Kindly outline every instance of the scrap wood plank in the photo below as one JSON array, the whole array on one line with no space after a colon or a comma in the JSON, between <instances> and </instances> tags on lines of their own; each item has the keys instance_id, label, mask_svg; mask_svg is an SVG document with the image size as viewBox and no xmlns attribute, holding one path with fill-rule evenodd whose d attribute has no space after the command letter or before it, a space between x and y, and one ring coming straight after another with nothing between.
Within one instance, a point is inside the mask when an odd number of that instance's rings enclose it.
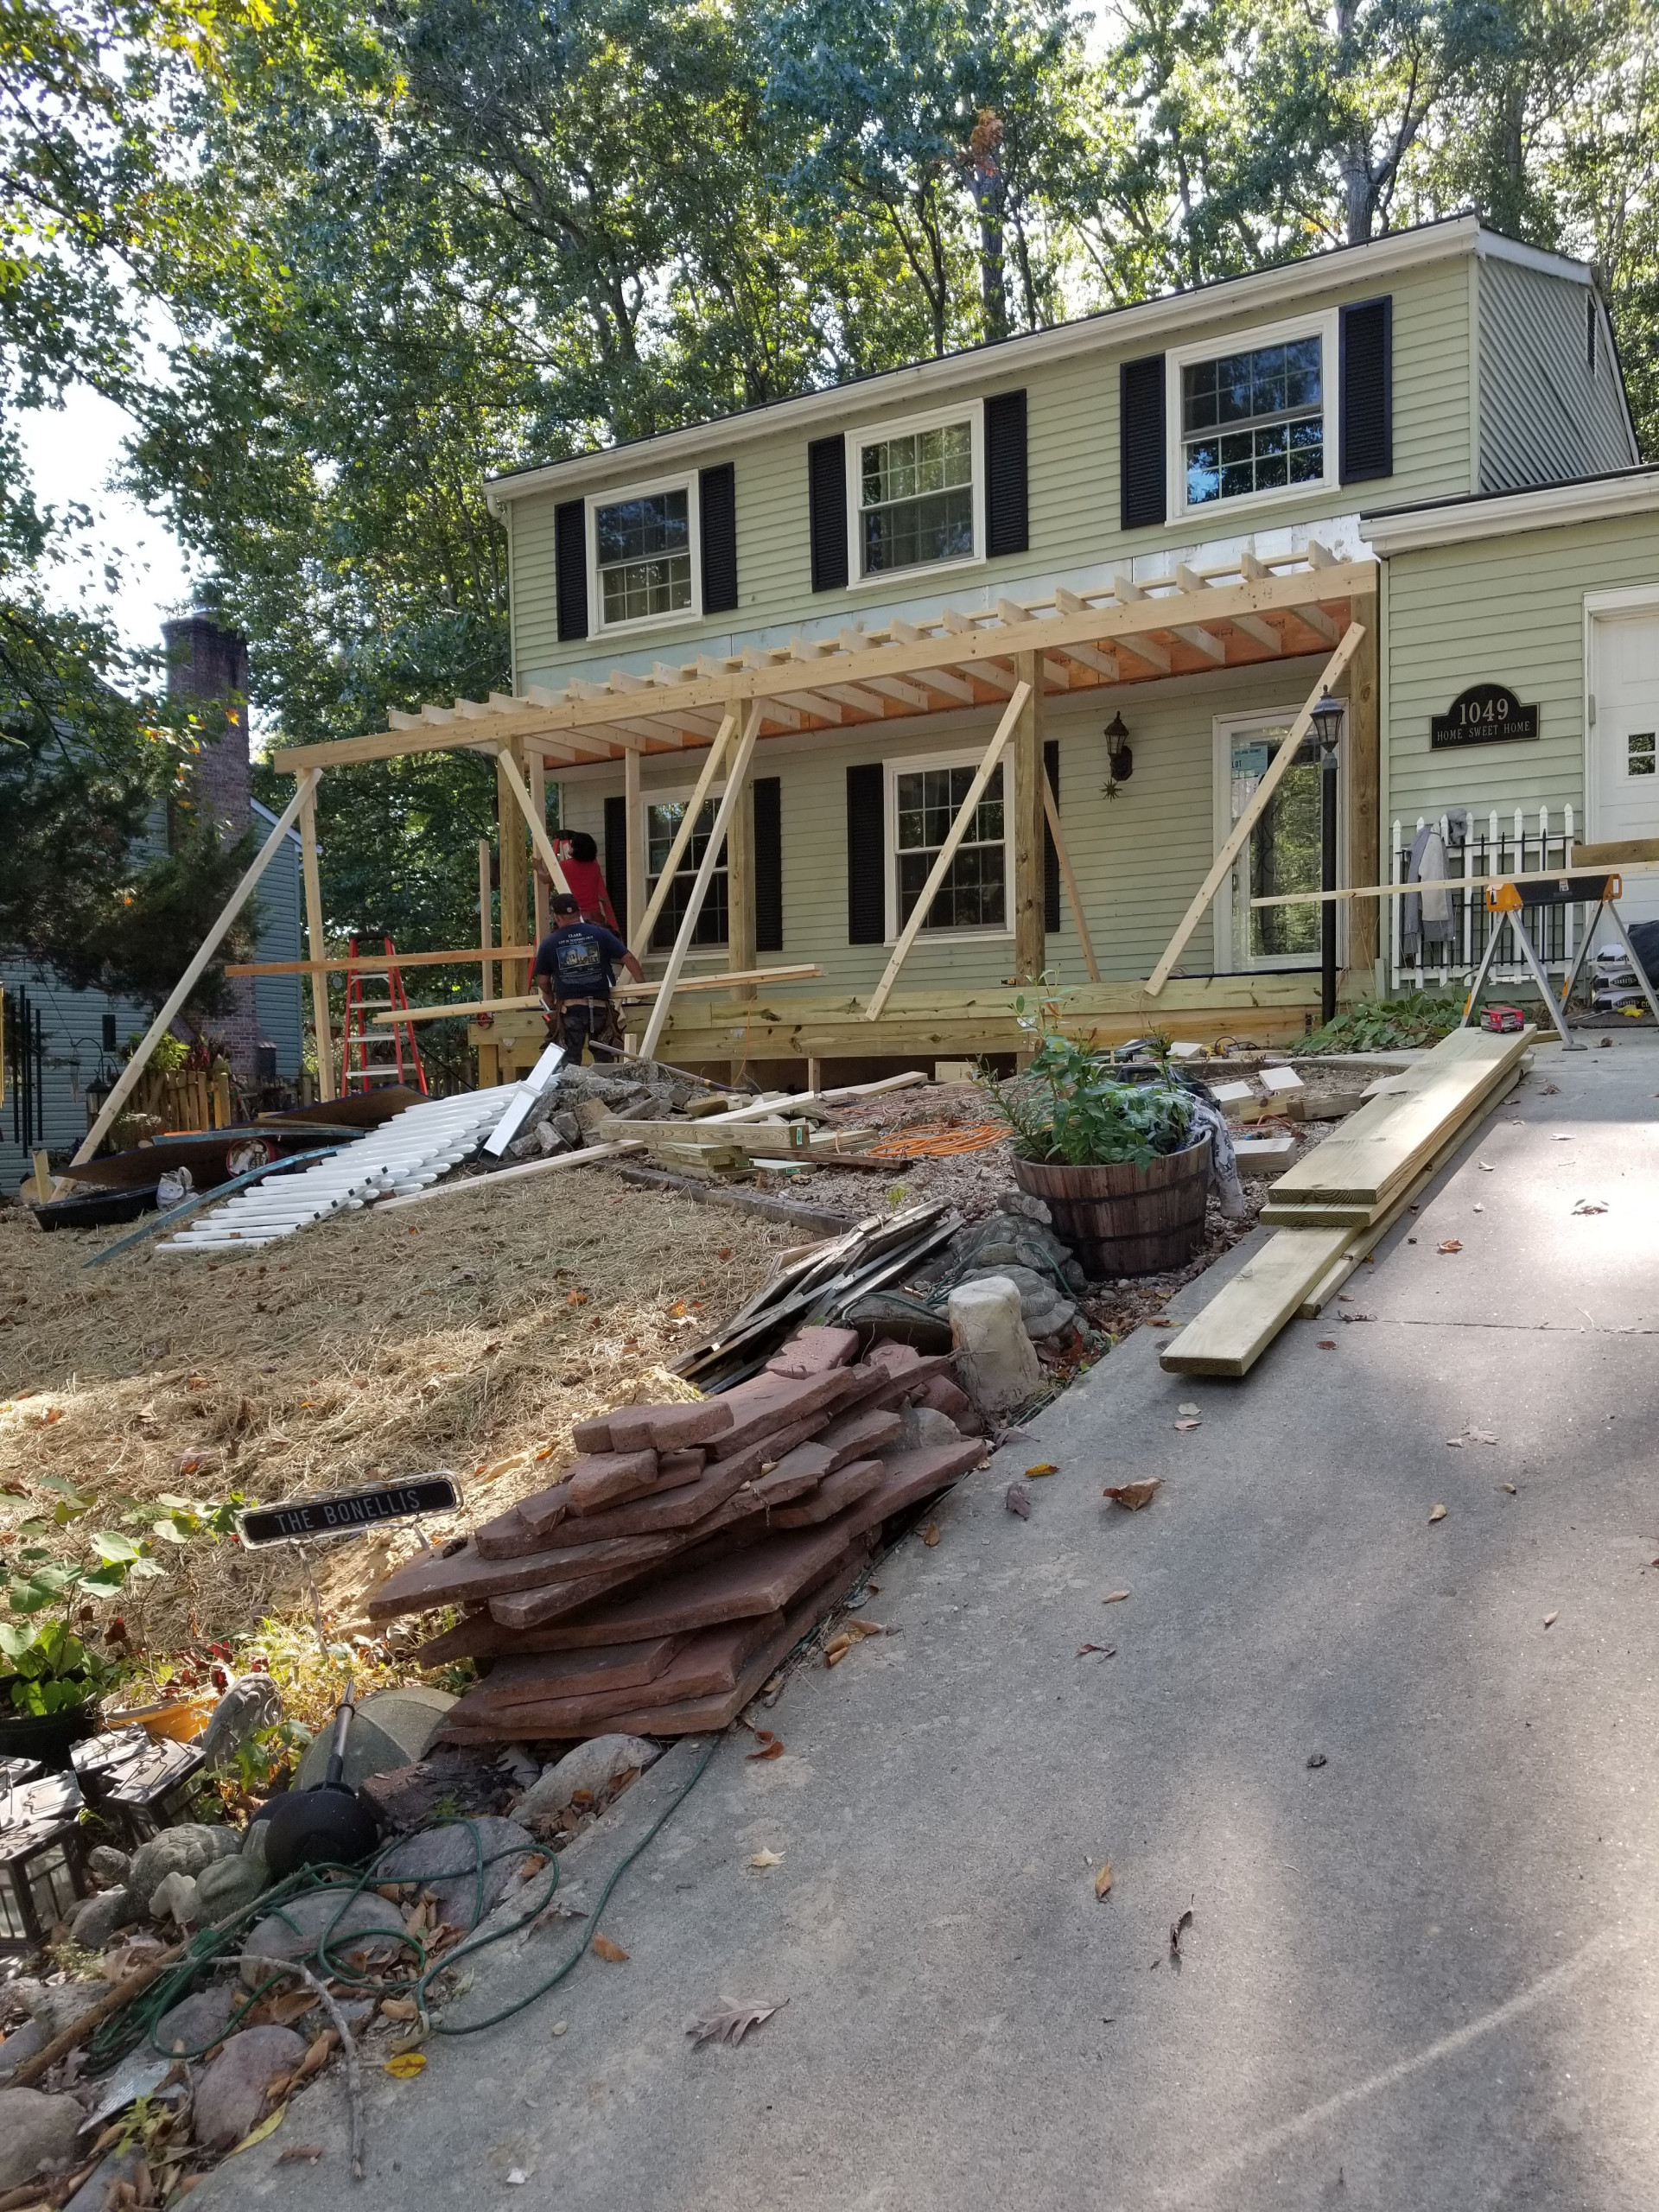
<instances>
[{"instance_id":1,"label":"scrap wood plank","mask_svg":"<svg viewBox=\"0 0 1659 2212\"><path fill-rule=\"evenodd\" d=\"M1344 1249L1352 1230L1342 1228L1279 1230L1160 1353L1160 1364L1166 1371L1240 1377L1248 1372Z\"/></svg>"}]
</instances>

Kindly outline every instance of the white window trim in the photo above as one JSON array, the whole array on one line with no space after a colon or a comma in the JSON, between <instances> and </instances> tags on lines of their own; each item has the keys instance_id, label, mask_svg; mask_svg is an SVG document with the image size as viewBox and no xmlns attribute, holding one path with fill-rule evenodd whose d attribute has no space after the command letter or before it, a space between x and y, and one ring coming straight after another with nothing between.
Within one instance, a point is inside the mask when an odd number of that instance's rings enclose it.
<instances>
[{"instance_id":1,"label":"white window trim","mask_svg":"<svg viewBox=\"0 0 1659 2212\"><path fill-rule=\"evenodd\" d=\"M848 557L849 589L887 588L914 578L983 565L986 562L985 466L982 400L975 400L899 420L869 424L846 433L845 453L849 541ZM861 571L861 454L864 445L965 422L969 424L971 438L974 552L946 561L883 570L865 576Z\"/></svg>"},{"instance_id":2,"label":"white window trim","mask_svg":"<svg viewBox=\"0 0 1659 2212\"><path fill-rule=\"evenodd\" d=\"M1294 701L1275 709L1215 715L1212 721L1213 852L1218 856L1235 826L1231 815L1231 747L1251 731L1282 728L1294 724L1302 702ZM1318 969L1319 951L1255 963L1249 952L1249 910L1244 911L1243 944L1236 944L1233 891L1237 862L1223 880L1212 903L1213 960L1217 974L1275 972L1287 969ZM1347 777L1341 766L1346 756L1339 739L1338 798L1338 886L1346 883ZM1338 967L1346 961L1346 914L1339 903L1338 948ZM1344 710L1343 737L1349 728Z\"/></svg>"},{"instance_id":3,"label":"white window trim","mask_svg":"<svg viewBox=\"0 0 1659 2212\"><path fill-rule=\"evenodd\" d=\"M899 917L896 782L899 776L923 770L979 766L984 756L983 746L939 753L890 759L884 763L884 820L887 945L894 945L901 931ZM1012 798L1013 755L1011 747L1002 753L1006 926L1000 928L975 927L931 932L925 928L917 932L912 954L925 946L1003 941L1014 937L1014 841L1009 833L1008 813Z\"/></svg>"},{"instance_id":4,"label":"white window trim","mask_svg":"<svg viewBox=\"0 0 1659 2212\"><path fill-rule=\"evenodd\" d=\"M1189 514L1208 517L1251 512L1317 495L1338 483L1338 421L1339 314L1335 308L1238 333L1213 336L1166 353L1166 417L1169 516L1172 522ZM1325 432L1323 445L1324 473L1320 478L1297 485L1188 505L1182 422L1182 369L1187 365L1310 336L1318 336L1321 342L1321 379Z\"/></svg>"},{"instance_id":5,"label":"white window trim","mask_svg":"<svg viewBox=\"0 0 1659 2212\"><path fill-rule=\"evenodd\" d=\"M702 613L699 486L697 471L667 475L588 494L584 502L585 546L591 635L613 637L659 630L700 621ZM677 490L688 493L688 520L691 574L691 602L688 607L617 623L605 622L597 558L596 511L632 499Z\"/></svg>"}]
</instances>

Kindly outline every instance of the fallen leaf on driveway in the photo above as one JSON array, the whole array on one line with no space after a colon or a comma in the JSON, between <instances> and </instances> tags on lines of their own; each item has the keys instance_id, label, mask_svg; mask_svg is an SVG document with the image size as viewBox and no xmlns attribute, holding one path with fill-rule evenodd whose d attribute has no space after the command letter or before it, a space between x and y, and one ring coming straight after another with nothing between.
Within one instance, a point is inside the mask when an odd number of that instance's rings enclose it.
<instances>
[{"instance_id":1,"label":"fallen leaf on driveway","mask_svg":"<svg viewBox=\"0 0 1659 2212\"><path fill-rule=\"evenodd\" d=\"M1581 1199L1575 1205L1573 1211L1575 1215L1595 1215L1605 1213L1609 1209L1605 1202Z\"/></svg>"},{"instance_id":2,"label":"fallen leaf on driveway","mask_svg":"<svg viewBox=\"0 0 1659 2212\"><path fill-rule=\"evenodd\" d=\"M1321 1752L1315 1752L1309 1755L1306 1763L1307 1769L1313 1770L1323 1768L1327 1763L1326 1756Z\"/></svg>"},{"instance_id":3,"label":"fallen leaf on driveway","mask_svg":"<svg viewBox=\"0 0 1659 2212\"><path fill-rule=\"evenodd\" d=\"M1546 1630L1551 1627L1559 1617L1559 1611L1553 1611L1544 1618L1543 1625Z\"/></svg>"},{"instance_id":4,"label":"fallen leaf on driveway","mask_svg":"<svg viewBox=\"0 0 1659 2212\"><path fill-rule=\"evenodd\" d=\"M1196 1402L1184 1402L1178 1404L1177 1413L1182 1416L1200 1414L1200 1408Z\"/></svg>"},{"instance_id":5,"label":"fallen leaf on driveway","mask_svg":"<svg viewBox=\"0 0 1659 2212\"><path fill-rule=\"evenodd\" d=\"M1147 1321L1146 1325L1160 1328L1173 1328L1180 1325L1176 1322L1164 1318L1152 1317Z\"/></svg>"},{"instance_id":6,"label":"fallen leaf on driveway","mask_svg":"<svg viewBox=\"0 0 1659 2212\"><path fill-rule=\"evenodd\" d=\"M1432 1508L1428 1519L1431 1525L1447 1517L1448 1509L1444 1503L1438 1503Z\"/></svg>"},{"instance_id":7,"label":"fallen leaf on driveway","mask_svg":"<svg viewBox=\"0 0 1659 2212\"><path fill-rule=\"evenodd\" d=\"M1110 1864L1103 1864L1095 1878L1094 1889L1097 1899L1103 1899L1110 1891L1114 1885L1114 1875Z\"/></svg>"},{"instance_id":8,"label":"fallen leaf on driveway","mask_svg":"<svg viewBox=\"0 0 1659 2212\"><path fill-rule=\"evenodd\" d=\"M284 2101L238 2141L226 2155L232 2157L270 2137L282 2124L289 2107Z\"/></svg>"},{"instance_id":9,"label":"fallen leaf on driveway","mask_svg":"<svg viewBox=\"0 0 1659 2212\"><path fill-rule=\"evenodd\" d=\"M1133 1511L1139 1510L1149 1504L1162 1478L1153 1478L1141 1479L1124 1485L1109 1486L1103 1491L1103 1496L1124 1510Z\"/></svg>"},{"instance_id":10,"label":"fallen leaf on driveway","mask_svg":"<svg viewBox=\"0 0 1659 2212\"><path fill-rule=\"evenodd\" d=\"M1465 1432L1469 1440L1491 1446L1496 1446L1497 1440L1496 1433L1476 1428L1471 1428Z\"/></svg>"},{"instance_id":11,"label":"fallen leaf on driveway","mask_svg":"<svg viewBox=\"0 0 1659 2212\"><path fill-rule=\"evenodd\" d=\"M1373 1322L1376 1318L1374 1313L1342 1313L1337 1318L1343 1323L1353 1323Z\"/></svg>"},{"instance_id":12,"label":"fallen leaf on driveway","mask_svg":"<svg viewBox=\"0 0 1659 2212\"><path fill-rule=\"evenodd\" d=\"M1101 1645L1094 1643L1086 1643L1077 1648L1077 1656L1080 1656L1090 1654L1100 1654L1103 1656L1116 1656L1116 1647Z\"/></svg>"},{"instance_id":13,"label":"fallen leaf on driveway","mask_svg":"<svg viewBox=\"0 0 1659 2212\"><path fill-rule=\"evenodd\" d=\"M1446 1440L1448 1448L1462 1448L1465 1440L1461 1437Z\"/></svg>"},{"instance_id":14,"label":"fallen leaf on driveway","mask_svg":"<svg viewBox=\"0 0 1659 2212\"><path fill-rule=\"evenodd\" d=\"M1325 1338L1318 1340L1318 1348L1333 1350L1337 1348L1335 1339Z\"/></svg>"},{"instance_id":15,"label":"fallen leaf on driveway","mask_svg":"<svg viewBox=\"0 0 1659 2212\"><path fill-rule=\"evenodd\" d=\"M411 1999L392 1997L388 1997L380 2001L379 2010L384 2016L395 2021L408 2022L418 2018L418 2008Z\"/></svg>"},{"instance_id":16,"label":"fallen leaf on driveway","mask_svg":"<svg viewBox=\"0 0 1659 2212\"><path fill-rule=\"evenodd\" d=\"M780 2005L762 2001L736 2002L722 1998L720 2009L688 2024L686 2031L700 2043L717 2039L737 2044L752 2028L766 2021L780 2008Z\"/></svg>"},{"instance_id":17,"label":"fallen leaf on driveway","mask_svg":"<svg viewBox=\"0 0 1659 2212\"><path fill-rule=\"evenodd\" d=\"M322 2145L307 2144L290 2146L279 2154L276 2162L278 2165L300 2162L316 2163L323 2155Z\"/></svg>"},{"instance_id":18,"label":"fallen leaf on driveway","mask_svg":"<svg viewBox=\"0 0 1659 2212\"><path fill-rule=\"evenodd\" d=\"M1188 1432L1196 1429L1203 1424L1198 1417L1185 1417L1176 1421L1173 1427L1179 1432Z\"/></svg>"},{"instance_id":19,"label":"fallen leaf on driveway","mask_svg":"<svg viewBox=\"0 0 1659 2212\"><path fill-rule=\"evenodd\" d=\"M827 1667L832 1668L839 1662L853 1647L855 1638L845 1633L839 1633L824 1647L824 1660Z\"/></svg>"},{"instance_id":20,"label":"fallen leaf on driveway","mask_svg":"<svg viewBox=\"0 0 1659 2212\"><path fill-rule=\"evenodd\" d=\"M1131 1594L1128 1589L1120 1589L1106 1594L1101 1601L1104 1604L1112 1604L1126 1600Z\"/></svg>"},{"instance_id":21,"label":"fallen leaf on driveway","mask_svg":"<svg viewBox=\"0 0 1659 2212\"><path fill-rule=\"evenodd\" d=\"M1436 1249L1439 1253L1450 1255L1460 1252L1463 1248L1460 1241L1456 1239L1446 1239L1439 1243Z\"/></svg>"},{"instance_id":22,"label":"fallen leaf on driveway","mask_svg":"<svg viewBox=\"0 0 1659 2212\"><path fill-rule=\"evenodd\" d=\"M755 1733L760 1748L746 1756L748 1762L774 1759L784 1756L785 1747L782 1739L768 1730L756 1729Z\"/></svg>"},{"instance_id":23,"label":"fallen leaf on driveway","mask_svg":"<svg viewBox=\"0 0 1659 2212\"><path fill-rule=\"evenodd\" d=\"M394 2078L402 2079L411 2078L425 2069L427 2062L426 2056L419 2051L399 2052L386 2062L385 2071Z\"/></svg>"},{"instance_id":24,"label":"fallen leaf on driveway","mask_svg":"<svg viewBox=\"0 0 1659 2212\"><path fill-rule=\"evenodd\" d=\"M941 1539L941 1533L938 1522L930 1521L920 1530L921 1539L925 1545L930 1548L937 1547Z\"/></svg>"},{"instance_id":25,"label":"fallen leaf on driveway","mask_svg":"<svg viewBox=\"0 0 1659 2212\"><path fill-rule=\"evenodd\" d=\"M1480 1172L1491 1173L1494 1171L1492 1164L1484 1161L1478 1161L1477 1166Z\"/></svg>"},{"instance_id":26,"label":"fallen leaf on driveway","mask_svg":"<svg viewBox=\"0 0 1659 2212\"><path fill-rule=\"evenodd\" d=\"M1029 1466L1024 1471L1027 1478L1039 1478L1050 1476L1058 1471L1058 1465L1054 1463L1043 1462Z\"/></svg>"},{"instance_id":27,"label":"fallen leaf on driveway","mask_svg":"<svg viewBox=\"0 0 1659 2212\"><path fill-rule=\"evenodd\" d=\"M602 1933L594 1936L590 1948L602 1960L617 1963L627 1961L631 1955Z\"/></svg>"},{"instance_id":28,"label":"fallen leaf on driveway","mask_svg":"<svg viewBox=\"0 0 1659 2212\"><path fill-rule=\"evenodd\" d=\"M1022 1483L1017 1481L1009 1484L1005 1493L1005 1507L1010 1512L1023 1519L1029 1520L1032 1510L1030 1494Z\"/></svg>"},{"instance_id":29,"label":"fallen leaf on driveway","mask_svg":"<svg viewBox=\"0 0 1659 2212\"><path fill-rule=\"evenodd\" d=\"M1501 1486L1505 1492L1511 1496L1517 1495L1516 1486L1510 1483L1504 1483Z\"/></svg>"},{"instance_id":30,"label":"fallen leaf on driveway","mask_svg":"<svg viewBox=\"0 0 1659 2212\"><path fill-rule=\"evenodd\" d=\"M1180 1943L1182 1936L1193 1923L1194 1916L1192 1909L1189 1907L1172 1923L1170 1930L1170 1955L1172 1960L1179 1962L1180 1953Z\"/></svg>"},{"instance_id":31,"label":"fallen leaf on driveway","mask_svg":"<svg viewBox=\"0 0 1659 2212\"><path fill-rule=\"evenodd\" d=\"M765 1848L751 1856L747 1862L749 1867L762 1870L775 1867L784 1863L784 1854L773 1853L769 1849Z\"/></svg>"}]
</instances>

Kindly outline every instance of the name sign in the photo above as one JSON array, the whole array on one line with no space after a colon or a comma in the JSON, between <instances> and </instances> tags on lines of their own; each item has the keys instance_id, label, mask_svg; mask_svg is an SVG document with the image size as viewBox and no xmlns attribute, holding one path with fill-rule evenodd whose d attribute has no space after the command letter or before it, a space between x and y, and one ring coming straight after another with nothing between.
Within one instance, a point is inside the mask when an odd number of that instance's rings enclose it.
<instances>
[{"instance_id":1,"label":"name sign","mask_svg":"<svg viewBox=\"0 0 1659 2212\"><path fill-rule=\"evenodd\" d=\"M250 1510L239 1516L239 1532L244 1544L252 1548L276 1542L353 1533L376 1524L458 1510L461 1501L458 1486L449 1475L436 1474L357 1491Z\"/></svg>"},{"instance_id":2,"label":"name sign","mask_svg":"<svg viewBox=\"0 0 1659 2212\"><path fill-rule=\"evenodd\" d=\"M1431 717L1431 748L1439 749L1493 742L1537 740L1540 734L1538 705L1520 703L1512 689L1496 683L1481 683L1467 689L1453 702L1446 714Z\"/></svg>"}]
</instances>

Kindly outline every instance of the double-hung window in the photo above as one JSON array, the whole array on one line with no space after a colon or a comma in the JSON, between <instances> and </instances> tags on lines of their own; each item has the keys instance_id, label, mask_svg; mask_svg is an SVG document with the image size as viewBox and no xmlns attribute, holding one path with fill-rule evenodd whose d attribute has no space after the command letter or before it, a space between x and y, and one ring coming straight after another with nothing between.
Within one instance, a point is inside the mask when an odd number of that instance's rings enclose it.
<instances>
[{"instance_id":1,"label":"double-hung window","mask_svg":"<svg viewBox=\"0 0 1659 2212\"><path fill-rule=\"evenodd\" d=\"M652 931L652 950L668 950L674 945L689 905L692 887L712 834L718 805L717 794L708 798L679 861ZM690 801L677 798L653 801L645 808L647 854L646 899L655 893ZM693 937L693 947L724 946L728 941L728 853L722 845Z\"/></svg>"},{"instance_id":2,"label":"double-hung window","mask_svg":"<svg viewBox=\"0 0 1659 2212\"><path fill-rule=\"evenodd\" d=\"M896 938L910 918L982 757L976 753L891 763L888 768L889 938ZM999 764L986 787L962 842L958 845L921 927L923 938L969 931L1007 933L1011 909L1010 849L1005 832L1004 764Z\"/></svg>"},{"instance_id":3,"label":"double-hung window","mask_svg":"<svg viewBox=\"0 0 1659 2212\"><path fill-rule=\"evenodd\" d=\"M893 425L849 438L849 507L853 535L851 575L861 583L906 571L932 569L983 557L983 505L982 411L976 404L963 412Z\"/></svg>"},{"instance_id":4,"label":"double-hung window","mask_svg":"<svg viewBox=\"0 0 1659 2212\"><path fill-rule=\"evenodd\" d=\"M1291 495L1335 481L1334 325L1332 317L1317 317L1310 323L1249 334L1233 344L1186 347L1166 357L1171 386L1168 401L1175 510L1188 512L1245 499Z\"/></svg>"},{"instance_id":5,"label":"double-hung window","mask_svg":"<svg viewBox=\"0 0 1659 2212\"><path fill-rule=\"evenodd\" d=\"M692 618L699 612L695 486L688 480L597 496L588 502L591 573L590 596L602 632Z\"/></svg>"}]
</instances>

